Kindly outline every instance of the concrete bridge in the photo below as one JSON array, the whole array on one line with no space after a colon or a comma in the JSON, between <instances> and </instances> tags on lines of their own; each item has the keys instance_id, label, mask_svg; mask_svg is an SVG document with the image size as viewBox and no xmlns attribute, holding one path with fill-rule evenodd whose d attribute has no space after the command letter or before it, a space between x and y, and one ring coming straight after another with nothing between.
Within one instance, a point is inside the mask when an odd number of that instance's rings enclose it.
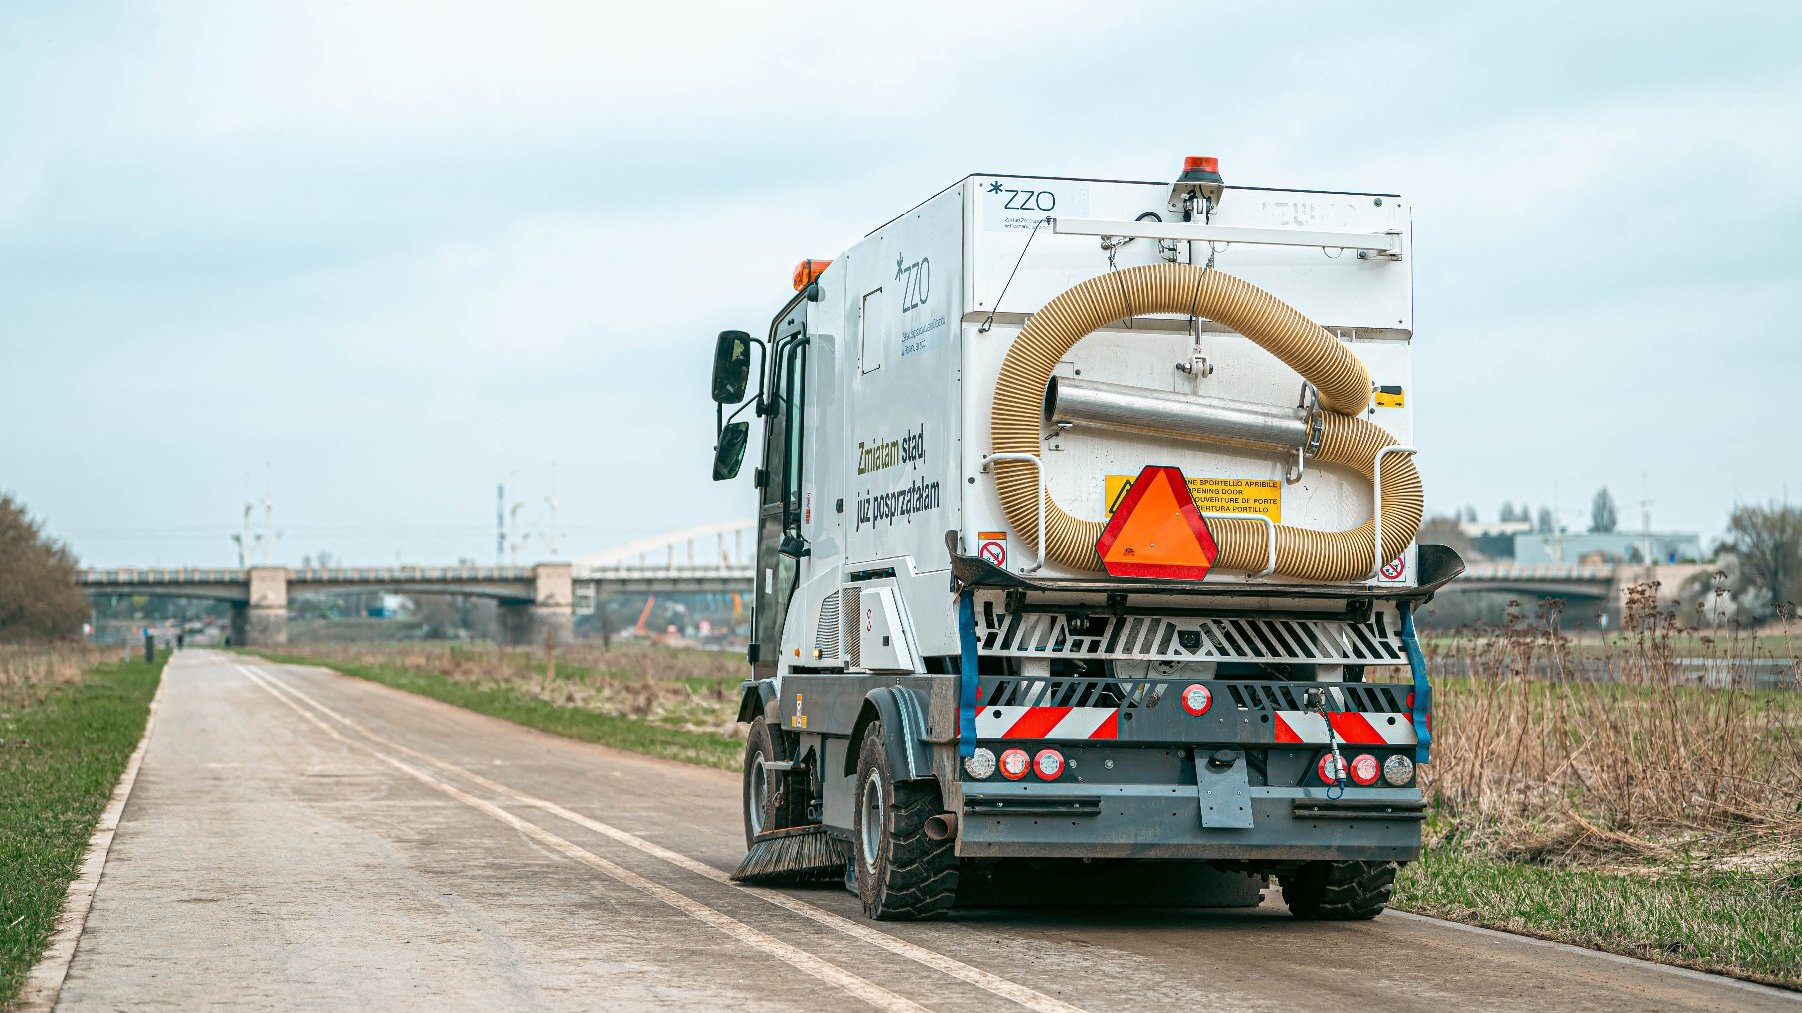
<instances>
[{"instance_id":1,"label":"concrete bridge","mask_svg":"<svg viewBox=\"0 0 1802 1013\"><path fill-rule=\"evenodd\" d=\"M1661 564L1648 567L1641 564L1612 564L1584 565L1549 563L1476 562L1468 564L1465 574L1448 586L1447 591L1496 591L1608 603L1612 607L1623 606L1628 589L1639 584L1657 582L1661 599L1672 600L1683 583L1696 574L1711 572L1716 568L1710 563Z\"/></svg>"},{"instance_id":2,"label":"concrete bridge","mask_svg":"<svg viewBox=\"0 0 1802 1013\"><path fill-rule=\"evenodd\" d=\"M80 583L88 596L151 595L219 600L231 603L231 642L254 647L285 644L289 599L292 594L358 591L469 595L497 600L503 635L509 643L542 643L547 634L563 641L571 637L578 600L618 593L749 592L753 578L751 524L735 523L688 530L645 539L569 562L547 562L524 566L345 566L292 568L281 565L260 565L243 568L133 568L83 570Z\"/></svg>"},{"instance_id":3,"label":"concrete bridge","mask_svg":"<svg viewBox=\"0 0 1802 1013\"><path fill-rule=\"evenodd\" d=\"M492 598L499 603L503 635L511 643L541 643L547 633L563 640L571 636L578 600L592 601L606 594L662 594L692 592L750 592L754 576L755 533L752 521L719 524L649 537L566 562L548 562L525 566L405 566L289 568L278 564L237 568L124 568L83 571L82 586L89 595L159 595L223 600L232 603L232 642L259 647L284 643L289 596L296 593L362 591L469 595ZM1496 591L1622 604L1627 587L1657 579L1668 597L1691 575L1711 569L1710 564L1640 565L1523 564L1507 562L1477 562L1448 588L1453 591Z\"/></svg>"}]
</instances>

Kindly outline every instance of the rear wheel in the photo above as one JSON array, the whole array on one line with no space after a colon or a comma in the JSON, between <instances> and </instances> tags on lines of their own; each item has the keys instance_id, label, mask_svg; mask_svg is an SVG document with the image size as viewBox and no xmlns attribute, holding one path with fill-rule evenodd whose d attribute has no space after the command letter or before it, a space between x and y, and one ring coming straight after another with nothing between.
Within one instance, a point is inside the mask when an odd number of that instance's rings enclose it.
<instances>
[{"instance_id":1,"label":"rear wheel","mask_svg":"<svg viewBox=\"0 0 1802 1013\"><path fill-rule=\"evenodd\" d=\"M889 768L881 722L872 722L867 728L859 751L853 817L855 875L860 899L867 917L884 920L909 920L942 916L954 905L959 867L952 840L932 841L923 831L927 820L943 811L942 796L934 779L896 783Z\"/></svg>"},{"instance_id":2,"label":"rear wheel","mask_svg":"<svg viewBox=\"0 0 1802 1013\"><path fill-rule=\"evenodd\" d=\"M1293 871L1278 874L1284 900L1293 916L1309 920L1364 920L1372 918L1383 911L1390 895L1398 866L1393 862L1333 861L1305 862Z\"/></svg>"},{"instance_id":3,"label":"rear wheel","mask_svg":"<svg viewBox=\"0 0 1802 1013\"><path fill-rule=\"evenodd\" d=\"M805 801L800 792L791 790L788 772L768 769L766 764L789 759L789 751L778 748L777 737L781 732L773 732L761 715L752 721L744 759L742 790L744 826L747 849L758 833L802 825L806 822Z\"/></svg>"}]
</instances>

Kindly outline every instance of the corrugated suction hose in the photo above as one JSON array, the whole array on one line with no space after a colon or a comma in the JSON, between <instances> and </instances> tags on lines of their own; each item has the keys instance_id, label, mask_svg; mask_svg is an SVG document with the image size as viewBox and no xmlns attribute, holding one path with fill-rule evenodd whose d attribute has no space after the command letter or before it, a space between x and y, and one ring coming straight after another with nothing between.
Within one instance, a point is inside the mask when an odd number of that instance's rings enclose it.
<instances>
[{"instance_id":1,"label":"corrugated suction hose","mask_svg":"<svg viewBox=\"0 0 1802 1013\"><path fill-rule=\"evenodd\" d=\"M1043 397L1056 365L1085 336L1102 327L1139 314L1174 313L1207 318L1236 331L1290 365L1318 390L1323 413L1323 441L1313 460L1352 468L1371 481L1378 451L1397 442L1387 431L1359 417L1371 398L1370 376L1363 363L1323 328L1266 291L1233 276L1188 265L1166 263L1134 267L1091 278L1058 295L1031 317L1006 354L997 382L991 418L992 451L1040 455ZM1374 565L1374 524L1368 521L1356 529L1334 533L1277 524L1275 573L1302 580L1347 581L1366 579ZM1408 454L1385 458L1382 483L1383 559L1395 559L1417 535L1424 507L1420 477ZM1046 507L1046 557L1068 568L1095 571L1103 569L1095 547L1106 523L1073 518L1052 500ZM1025 462L996 462L996 480L1004 512L1012 529L1034 546L1038 545L1038 494L1034 467ZM1266 566L1268 528L1253 520L1209 519L1220 552L1215 567L1255 573Z\"/></svg>"}]
</instances>

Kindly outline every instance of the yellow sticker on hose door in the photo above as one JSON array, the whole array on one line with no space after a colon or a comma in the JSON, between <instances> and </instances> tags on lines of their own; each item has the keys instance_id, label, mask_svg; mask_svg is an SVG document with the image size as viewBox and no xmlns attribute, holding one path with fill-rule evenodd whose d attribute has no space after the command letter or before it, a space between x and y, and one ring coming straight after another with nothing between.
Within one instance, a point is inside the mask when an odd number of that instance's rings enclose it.
<instances>
[{"instance_id":1,"label":"yellow sticker on hose door","mask_svg":"<svg viewBox=\"0 0 1802 1013\"><path fill-rule=\"evenodd\" d=\"M1263 480L1185 476L1198 511L1205 516L1228 514L1266 516L1274 523L1281 523L1281 504L1282 484L1280 480ZM1137 476L1109 475L1105 478L1104 492L1107 515L1112 516Z\"/></svg>"}]
</instances>

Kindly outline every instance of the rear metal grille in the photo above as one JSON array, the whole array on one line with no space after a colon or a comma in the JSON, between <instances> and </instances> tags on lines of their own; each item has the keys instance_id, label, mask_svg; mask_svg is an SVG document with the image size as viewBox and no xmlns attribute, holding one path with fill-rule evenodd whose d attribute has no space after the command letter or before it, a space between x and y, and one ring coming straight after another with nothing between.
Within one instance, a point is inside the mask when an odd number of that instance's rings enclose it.
<instances>
[{"instance_id":1,"label":"rear metal grille","mask_svg":"<svg viewBox=\"0 0 1802 1013\"><path fill-rule=\"evenodd\" d=\"M1406 654L1398 636L1376 617L1366 621L1240 618L1093 617L1080 629L1065 615L1026 613L988 615L987 610L977 611L978 649L987 654L1022 657L1086 657L1122 660L1274 661L1393 664L1406 663Z\"/></svg>"},{"instance_id":2,"label":"rear metal grille","mask_svg":"<svg viewBox=\"0 0 1802 1013\"><path fill-rule=\"evenodd\" d=\"M1284 711L1313 710L1305 696L1310 690L1325 689L1330 693L1331 710L1340 712L1381 713L1398 713L1407 711L1405 696L1408 687L1380 684L1325 683L1300 684L1247 682L1222 684L1228 700L1239 709L1258 711Z\"/></svg>"},{"instance_id":3,"label":"rear metal grille","mask_svg":"<svg viewBox=\"0 0 1802 1013\"><path fill-rule=\"evenodd\" d=\"M826 596L822 604L816 627L816 648L822 658L836 658L839 654L841 639L840 592L836 590Z\"/></svg>"},{"instance_id":4,"label":"rear metal grille","mask_svg":"<svg viewBox=\"0 0 1802 1013\"><path fill-rule=\"evenodd\" d=\"M1020 706L1035 707L1116 707L1123 710L1154 710L1169 700L1172 683L1121 679L1036 679L1015 677L999 679L990 686L985 678L978 704L984 707ZM1407 712L1406 699L1407 685L1330 683L1295 683L1248 681L1232 682L1209 680L1217 702L1247 711L1314 711L1306 697L1311 690L1326 690L1326 702L1333 711L1384 714Z\"/></svg>"}]
</instances>

